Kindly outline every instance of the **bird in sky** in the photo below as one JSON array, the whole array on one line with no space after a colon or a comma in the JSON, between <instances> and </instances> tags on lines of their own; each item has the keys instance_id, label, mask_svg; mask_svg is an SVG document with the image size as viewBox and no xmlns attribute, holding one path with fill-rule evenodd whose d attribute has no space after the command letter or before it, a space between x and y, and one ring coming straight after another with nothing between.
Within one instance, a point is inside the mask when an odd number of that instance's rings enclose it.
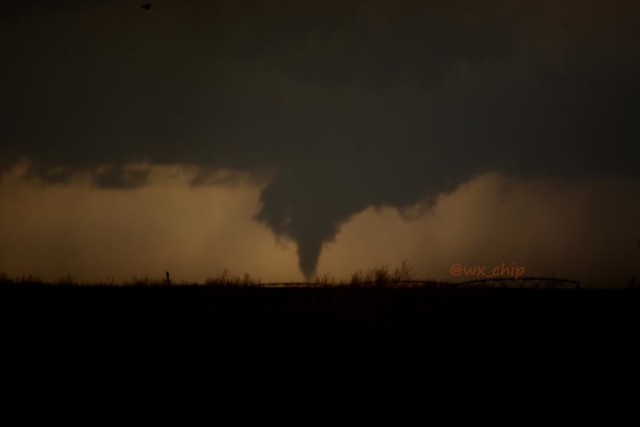
<instances>
[{"instance_id":1,"label":"bird in sky","mask_svg":"<svg viewBox=\"0 0 640 427\"><path fill-rule=\"evenodd\" d=\"M146 4L141 5L141 8L148 10L150 10L150 9L152 5L148 3Z\"/></svg>"}]
</instances>

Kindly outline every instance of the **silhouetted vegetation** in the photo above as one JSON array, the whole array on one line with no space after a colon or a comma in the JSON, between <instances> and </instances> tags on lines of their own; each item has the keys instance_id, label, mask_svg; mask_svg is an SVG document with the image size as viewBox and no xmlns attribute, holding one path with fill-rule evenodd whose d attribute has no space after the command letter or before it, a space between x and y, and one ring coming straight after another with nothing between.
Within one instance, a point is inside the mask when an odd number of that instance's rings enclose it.
<instances>
[{"instance_id":1,"label":"silhouetted vegetation","mask_svg":"<svg viewBox=\"0 0 640 427\"><path fill-rule=\"evenodd\" d=\"M134 276L130 280L118 281L112 276L107 277L105 281L92 283L78 282L68 273L50 284L55 285L131 286L144 287L164 286L174 284L180 286L231 287L384 287L398 287L409 288L413 287L454 289L461 288L518 288L549 289L580 288L580 283L574 280L551 277L522 277L515 279L506 277L484 278L456 282L452 282L433 279L428 280L416 278L415 268L405 259L398 267L391 269L385 265L364 270L357 270L350 276L346 278L337 278L330 273L319 274L312 282L263 283L259 278L253 277L248 272L241 276L232 274L226 267L218 276L207 278L204 283L182 282L174 283L168 272L156 278ZM46 284L43 280L33 275L29 275L12 278L4 272L0 272L0 284ZM637 288L635 278L626 285L627 289Z\"/></svg>"},{"instance_id":2,"label":"silhouetted vegetation","mask_svg":"<svg viewBox=\"0 0 640 427\"><path fill-rule=\"evenodd\" d=\"M444 330L471 331L480 336L490 330L499 331L513 330L511 337L518 336L526 326L537 332L542 324L569 333L594 330L605 322L611 327L640 325L640 292L623 290L567 289L545 285L522 287L491 282L455 283L416 280L413 267L405 262L397 268L379 267L357 272L347 279L339 280L328 274L319 275L313 283L262 283L249 275L235 276L227 270L203 283L177 283L167 286L162 273L156 278L143 277L120 283L112 277L86 287L68 274L49 284L33 276L12 277L0 272L0 321L7 325L32 325L34 331L52 327L57 331L80 330L84 336L94 334L96 325L109 329L116 325L139 339L154 329L162 336L172 329L179 336L196 331L201 339L217 343L224 339L259 340L284 337L293 344L301 339L322 336L343 336L350 342L357 337L385 334L409 334L413 340L428 340Z\"/></svg>"},{"instance_id":3,"label":"silhouetted vegetation","mask_svg":"<svg viewBox=\"0 0 640 427\"><path fill-rule=\"evenodd\" d=\"M221 286L225 287L232 286L259 286L261 283L261 281L251 276L246 272L243 277L233 276L226 267L218 277L206 279L205 284L207 286Z\"/></svg>"}]
</instances>

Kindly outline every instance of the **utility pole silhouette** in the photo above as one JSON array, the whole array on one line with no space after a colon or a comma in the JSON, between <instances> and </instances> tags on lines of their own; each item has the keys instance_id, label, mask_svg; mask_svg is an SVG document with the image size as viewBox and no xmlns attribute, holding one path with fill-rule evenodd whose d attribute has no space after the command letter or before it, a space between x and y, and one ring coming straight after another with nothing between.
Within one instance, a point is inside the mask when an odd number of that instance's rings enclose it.
<instances>
[{"instance_id":1,"label":"utility pole silhouette","mask_svg":"<svg viewBox=\"0 0 640 427\"><path fill-rule=\"evenodd\" d=\"M167 270L166 272L166 282L167 286L170 286L171 285L170 278L170 274Z\"/></svg>"}]
</instances>

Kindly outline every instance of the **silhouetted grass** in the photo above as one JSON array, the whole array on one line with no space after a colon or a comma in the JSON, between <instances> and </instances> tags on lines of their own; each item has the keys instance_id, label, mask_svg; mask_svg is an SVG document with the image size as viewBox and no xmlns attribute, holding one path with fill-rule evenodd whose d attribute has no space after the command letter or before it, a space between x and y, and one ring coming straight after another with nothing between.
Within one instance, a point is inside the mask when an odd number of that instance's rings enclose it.
<instances>
[{"instance_id":1,"label":"silhouetted grass","mask_svg":"<svg viewBox=\"0 0 640 427\"><path fill-rule=\"evenodd\" d=\"M375 288L394 287L411 288L415 287L428 288L445 288L449 289L466 288L478 288L485 289L502 288L562 289L569 287L579 288L579 282L552 277L548 278L524 277L517 279L501 277L489 278L481 278L458 282L452 282L434 279L426 280L416 279L415 268L405 260L398 267L391 269L386 265L363 270L357 270L350 276L346 278L337 278L330 273L320 274L311 282L264 283L259 279L247 273L241 276L234 275L226 267L219 276L207 278L204 283L184 282L172 283L172 286L192 286L224 288L235 287L320 287ZM109 286L162 287L168 285L166 279L135 276L123 282L116 281L114 276L109 276L104 282L94 282L90 283L77 281L68 273L55 281L47 283L37 276L25 275L13 278L4 272L0 272L0 284L74 286L78 285ZM625 287L629 289L638 288L633 281Z\"/></svg>"},{"instance_id":2,"label":"silhouetted grass","mask_svg":"<svg viewBox=\"0 0 640 427\"><path fill-rule=\"evenodd\" d=\"M250 286L260 286L262 282L258 279L253 277L246 273L242 277L234 276L225 268L219 277L209 278L205 279L205 285L211 287L227 287L234 286L236 287L241 286L245 287Z\"/></svg>"},{"instance_id":3,"label":"silhouetted grass","mask_svg":"<svg viewBox=\"0 0 640 427\"><path fill-rule=\"evenodd\" d=\"M68 275L48 284L36 277L27 275L15 278L0 272L0 324L21 341L48 343L36 355L45 358L70 342L85 347L88 339L99 341L100 349L108 348L105 342L122 349L116 356L133 364L148 363L147 359L133 359L131 349L157 343L162 353L172 349L182 353L185 341L195 342L193 354L201 354L203 348L211 348L214 355L247 355L255 365L269 369L263 362L265 357L280 349L280 359L305 361L319 349L329 348L332 357L348 366L360 363L358 358L349 358L349 348L371 345L371 352L393 352L404 357L413 352L397 346L399 340L437 354L447 349L452 341L464 346L463 356L473 363L477 354L491 347L491 335L510 347L503 357L521 360L518 352L513 350L513 341L522 340L529 350L536 341L548 343L550 335L556 338L547 357L563 364L568 363L558 345L575 342L574 336L581 334L591 341L599 332L608 338L617 332L631 338L640 320L640 292L623 290L581 290L505 287L491 283L461 284L417 279L407 263L393 270L385 266L359 271L342 281L327 273L319 275L313 283L287 284L263 284L249 275L237 276L227 270L203 283L183 283L167 286L160 271L158 276L135 278L123 283L110 276L101 283L85 284ZM216 371L228 371L226 364L214 365ZM3 337L7 353L13 349Z\"/></svg>"}]
</instances>

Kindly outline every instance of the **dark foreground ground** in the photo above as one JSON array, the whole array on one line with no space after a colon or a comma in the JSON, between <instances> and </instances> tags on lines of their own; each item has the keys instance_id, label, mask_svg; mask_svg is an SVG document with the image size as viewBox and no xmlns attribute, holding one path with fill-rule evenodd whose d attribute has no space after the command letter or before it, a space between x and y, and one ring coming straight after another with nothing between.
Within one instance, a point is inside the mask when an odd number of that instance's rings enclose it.
<instances>
[{"instance_id":1,"label":"dark foreground ground","mask_svg":"<svg viewBox=\"0 0 640 427\"><path fill-rule=\"evenodd\" d=\"M56 378L55 383L65 382L72 372L91 383L114 382L119 388L135 377L164 391L170 378L200 380L205 374L210 388L224 381L246 391L243 381L262 381L269 390L287 377L310 388L316 382L330 382L333 387L345 380L358 378L358 384L378 384L382 377L412 381L421 372L420 384L428 386L435 377L447 379L456 374L469 378L483 374L482 385L495 381L496 372L523 384L536 379L539 372L546 372L546 382L553 371L553 380L568 379L568 373L587 382L592 381L594 367L623 374L637 363L637 343L640 336L640 292L633 290L436 289L373 287L349 288L283 288L155 286L108 287L0 284L0 357L7 372L20 378L27 374Z\"/></svg>"},{"instance_id":2,"label":"dark foreground ground","mask_svg":"<svg viewBox=\"0 0 640 427\"><path fill-rule=\"evenodd\" d=\"M147 333L187 333L191 331L206 331L207 337L246 336L276 336L304 337L336 334L366 336L411 334L452 330L515 333L519 331L543 330L567 333L587 333L605 329L613 332L635 330L640 324L640 292L633 290L578 290L572 289L550 290L518 289L437 289L382 287L260 288L252 287L158 286L99 286L23 285L0 285L0 317L4 328L40 330L53 329L70 333L101 330Z\"/></svg>"}]
</instances>

